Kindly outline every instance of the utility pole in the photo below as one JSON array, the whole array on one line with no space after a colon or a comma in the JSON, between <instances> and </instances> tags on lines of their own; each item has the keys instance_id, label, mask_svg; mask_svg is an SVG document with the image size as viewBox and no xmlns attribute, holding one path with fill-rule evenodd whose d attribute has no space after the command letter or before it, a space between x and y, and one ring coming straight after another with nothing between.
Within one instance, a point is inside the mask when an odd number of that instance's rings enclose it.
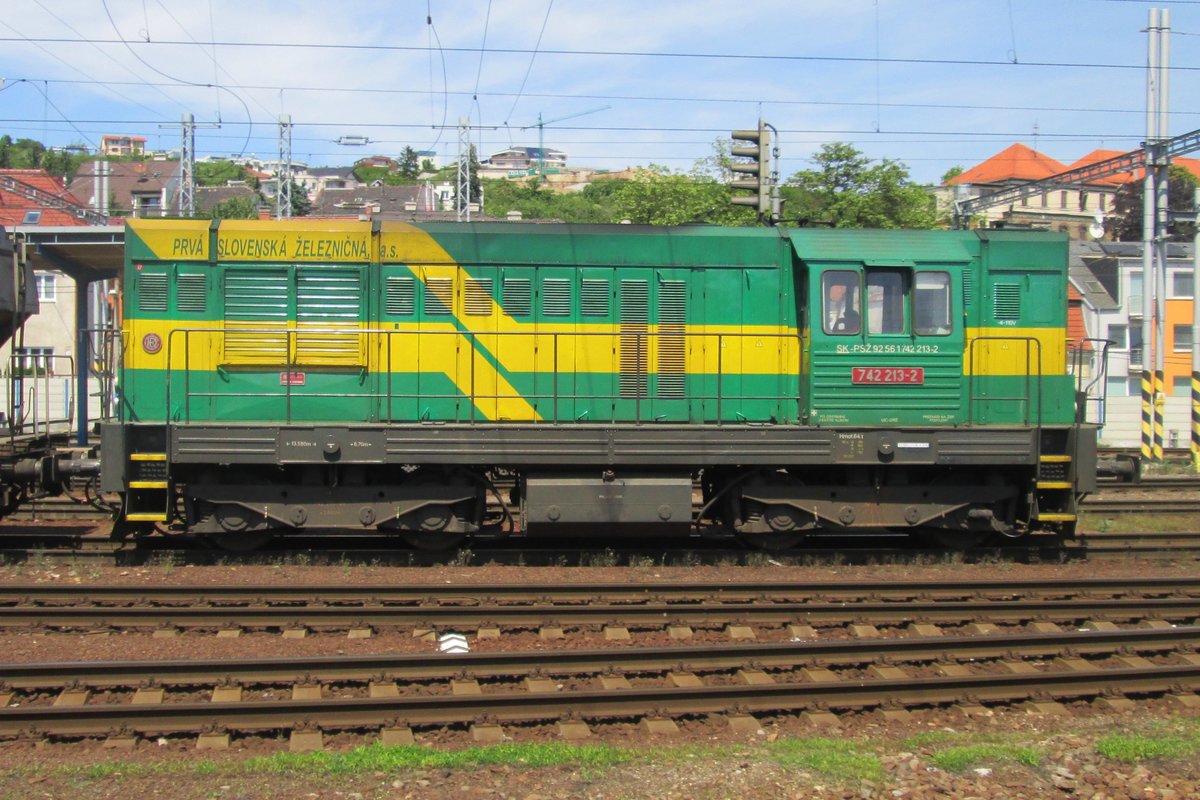
<instances>
[{"instance_id":1,"label":"utility pole","mask_svg":"<svg viewBox=\"0 0 1200 800\"><path fill-rule=\"evenodd\" d=\"M470 118L460 117L458 128L458 158L456 176L456 221L460 222L465 221L470 223L470 189L471 185L470 164Z\"/></svg>"},{"instance_id":2,"label":"utility pole","mask_svg":"<svg viewBox=\"0 0 1200 800\"><path fill-rule=\"evenodd\" d=\"M1191 447L1193 468L1200 473L1200 189L1196 189L1194 197L1193 211L1194 215L1193 266L1193 290L1192 351L1191 391Z\"/></svg>"},{"instance_id":3,"label":"utility pole","mask_svg":"<svg viewBox=\"0 0 1200 800\"><path fill-rule=\"evenodd\" d=\"M1145 160L1143 191L1142 316L1142 456L1148 460L1161 461L1163 457L1163 412L1165 407L1164 364L1164 348L1167 198L1167 169L1169 160L1162 143L1167 137L1167 67L1169 24L1169 10L1149 9L1148 52Z\"/></svg>"},{"instance_id":4,"label":"utility pole","mask_svg":"<svg viewBox=\"0 0 1200 800\"><path fill-rule=\"evenodd\" d=\"M220 128L218 123L196 123L192 113L183 113L180 124L160 124L159 128L179 128L181 132L180 183L177 196L180 216L195 216L195 129L200 128Z\"/></svg>"},{"instance_id":5,"label":"utility pole","mask_svg":"<svg viewBox=\"0 0 1200 800\"><path fill-rule=\"evenodd\" d=\"M276 193L275 214L275 219L292 219L292 185L293 181L292 162L292 124L290 115L281 114L279 118L279 161L276 173L277 189Z\"/></svg>"}]
</instances>

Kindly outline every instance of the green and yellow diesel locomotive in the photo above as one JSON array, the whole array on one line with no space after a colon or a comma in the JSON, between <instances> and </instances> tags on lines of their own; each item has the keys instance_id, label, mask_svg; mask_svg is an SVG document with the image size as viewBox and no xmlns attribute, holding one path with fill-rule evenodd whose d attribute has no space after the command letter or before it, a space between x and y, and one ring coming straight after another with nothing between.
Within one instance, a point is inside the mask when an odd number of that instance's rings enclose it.
<instances>
[{"instance_id":1,"label":"green and yellow diesel locomotive","mask_svg":"<svg viewBox=\"0 0 1200 800\"><path fill-rule=\"evenodd\" d=\"M302 529L335 528L391 532L419 546L451 546L467 535L492 532L487 503L503 482L520 511L502 529L527 534L636 531L679 532L717 526L763 547L790 547L812 531L921 530L958 544L1037 531L1073 533L1079 496L1093 488L1096 430L1079 421L1075 383L1067 365L1065 236L1021 231L894 231L484 223L444 224L350 221L209 221L140 219L127 223L119 420L102 425L102 488L122 494L121 522L133 526L170 523L235 544Z\"/></svg>"}]
</instances>

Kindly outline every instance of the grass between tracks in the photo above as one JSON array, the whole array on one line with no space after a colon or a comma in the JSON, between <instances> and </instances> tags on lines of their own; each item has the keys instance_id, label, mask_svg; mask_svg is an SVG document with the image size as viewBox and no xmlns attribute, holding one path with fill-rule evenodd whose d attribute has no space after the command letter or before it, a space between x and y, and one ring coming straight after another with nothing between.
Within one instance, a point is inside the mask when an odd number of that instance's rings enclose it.
<instances>
[{"instance_id":1,"label":"grass between tracks","mask_svg":"<svg viewBox=\"0 0 1200 800\"><path fill-rule=\"evenodd\" d=\"M1052 752L1058 737L1026 732L1000 733L956 732L945 729L894 739L791 738L736 744L695 744L646 747L552 742L503 744L454 750L437 750L416 745L402 746L367 745L346 751L326 751L298 754L284 752L248 758L173 759L168 755L141 760L116 760L85 767L49 763L0 769L0 798L24 796L29 787L45 780L81 790L103 786L107 797L127 786L132 792L144 779L177 779L182 786L205 779L260 782L310 780L317 784L366 778L414 780L426 776L499 768L515 772L564 767L584 781L600 779L615 768L631 765L661 765L717 762L744 766L748 762L770 764L788 772L811 774L838 786L886 780L889 771L914 759L925 766L951 772L1007 765L1043 771L1053 766ZM1192 760L1200 750L1200 718L1172 718L1128 724L1122 732L1093 737L1067 733L1084 749L1113 762Z\"/></svg>"},{"instance_id":2,"label":"grass between tracks","mask_svg":"<svg viewBox=\"0 0 1200 800\"><path fill-rule=\"evenodd\" d=\"M80 782L128 779L156 775L188 775L226 778L277 775L344 776L379 773L392 775L432 770L471 770L495 766L523 769L570 767L592 777L614 767L635 763L652 764L698 760L748 759L772 762L785 769L802 769L820 774L836 782L881 778L883 770L879 756L871 746L850 741L820 738L783 738L774 742L751 745L688 745L633 748L603 744L513 743L443 752L416 745L402 746L368 745L344 752L280 753L238 761L228 760L130 762L114 761L83 768L69 767L51 768ZM17 768L9 774L25 771Z\"/></svg>"},{"instance_id":3,"label":"grass between tracks","mask_svg":"<svg viewBox=\"0 0 1200 800\"><path fill-rule=\"evenodd\" d=\"M1191 757L1200 752L1200 720L1178 720L1170 724L1159 723L1149 726L1146 731L1110 734L1097 741L1096 750L1108 758L1126 763L1157 759L1167 759Z\"/></svg>"}]
</instances>

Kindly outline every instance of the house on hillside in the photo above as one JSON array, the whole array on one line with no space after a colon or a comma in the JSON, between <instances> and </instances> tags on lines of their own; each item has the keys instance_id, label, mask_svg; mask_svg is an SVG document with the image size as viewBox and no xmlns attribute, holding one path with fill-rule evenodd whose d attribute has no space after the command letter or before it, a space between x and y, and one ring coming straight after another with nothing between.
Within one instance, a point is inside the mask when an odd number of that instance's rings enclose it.
<instances>
[{"instance_id":1,"label":"house on hillside","mask_svg":"<svg viewBox=\"0 0 1200 800\"><path fill-rule=\"evenodd\" d=\"M545 147L544 156L542 149L537 147L512 147L492 154L488 159L480 162L479 176L486 178L499 178L522 177L536 173L541 159L547 173L566 170L567 156L565 152Z\"/></svg>"},{"instance_id":2,"label":"house on hillside","mask_svg":"<svg viewBox=\"0 0 1200 800\"><path fill-rule=\"evenodd\" d=\"M141 136L135 136L106 134L101 137L100 148L100 156L142 156L145 151L146 138Z\"/></svg>"},{"instance_id":3,"label":"house on hillside","mask_svg":"<svg viewBox=\"0 0 1200 800\"><path fill-rule=\"evenodd\" d=\"M310 197L315 199L321 192L327 189L351 189L362 185L355 175L352 167L313 167L307 169L303 174L295 176L297 183L304 188Z\"/></svg>"},{"instance_id":4,"label":"house on hillside","mask_svg":"<svg viewBox=\"0 0 1200 800\"><path fill-rule=\"evenodd\" d=\"M84 163L70 184L72 193L90 207L112 216L153 217L177 214L181 166L178 160L149 160L128 162L93 161Z\"/></svg>"},{"instance_id":5,"label":"house on hillside","mask_svg":"<svg viewBox=\"0 0 1200 800\"><path fill-rule=\"evenodd\" d=\"M418 220L427 221L456 218L453 203L453 187L447 181L437 185L426 183L398 186L378 185L349 188L327 188L317 193L308 217L343 218L360 218L409 221ZM473 216L480 212L473 210Z\"/></svg>"}]
</instances>

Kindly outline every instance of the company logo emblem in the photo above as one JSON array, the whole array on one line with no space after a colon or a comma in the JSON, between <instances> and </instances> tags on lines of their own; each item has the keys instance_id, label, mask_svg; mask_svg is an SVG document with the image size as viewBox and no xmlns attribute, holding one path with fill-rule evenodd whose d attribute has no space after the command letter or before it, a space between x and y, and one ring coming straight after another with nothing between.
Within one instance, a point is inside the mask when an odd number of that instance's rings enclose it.
<instances>
[{"instance_id":1,"label":"company logo emblem","mask_svg":"<svg viewBox=\"0 0 1200 800\"><path fill-rule=\"evenodd\" d=\"M161 336L156 333L147 333L142 340L142 345L143 349L147 354L154 355L161 351L163 344Z\"/></svg>"}]
</instances>

